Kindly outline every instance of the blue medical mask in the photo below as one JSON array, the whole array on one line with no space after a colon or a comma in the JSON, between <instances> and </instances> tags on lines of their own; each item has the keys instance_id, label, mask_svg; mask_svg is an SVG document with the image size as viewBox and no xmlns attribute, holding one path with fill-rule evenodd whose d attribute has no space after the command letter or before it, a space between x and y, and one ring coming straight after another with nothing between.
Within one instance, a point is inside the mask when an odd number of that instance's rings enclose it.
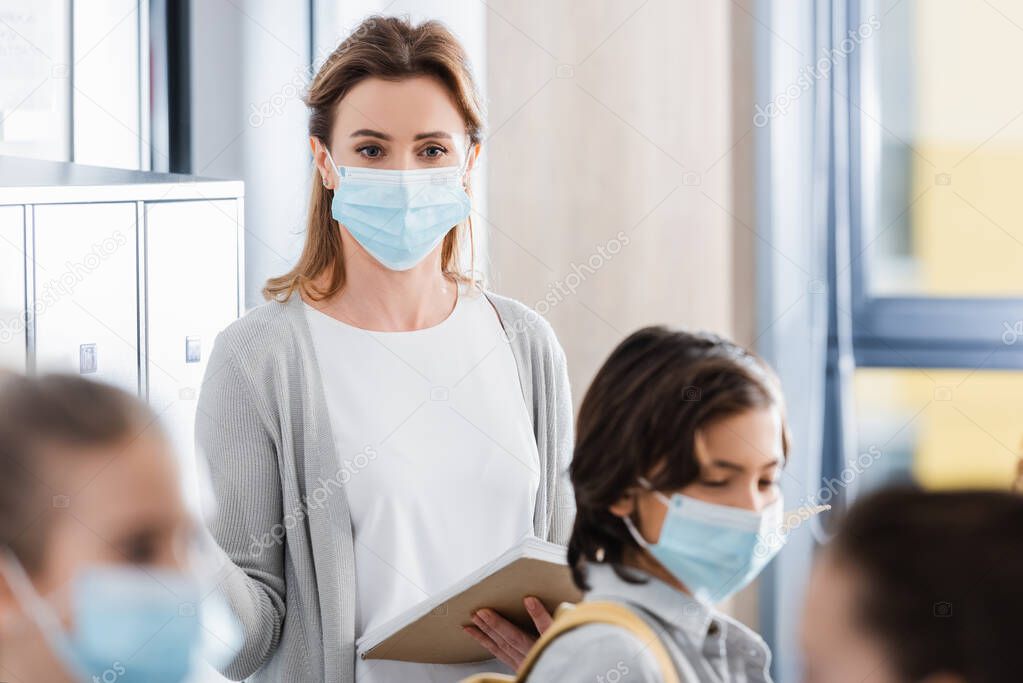
<instances>
[{"instance_id":1,"label":"blue medical mask","mask_svg":"<svg viewBox=\"0 0 1023 683\"><path fill-rule=\"evenodd\" d=\"M652 544L645 540L627 516L624 521L636 542L644 548L698 599L710 603L717 603L736 593L753 580L781 548L786 535L777 532L782 528L783 504L781 496L760 512L706 502L676 493L669 498L660 492L653 492L668 509L658 540ZM641 479L642 484L649 489L649 483Z\"/></svg>"},{"instance_id":2,"label":"blue medical mask","mask_svg":"<svg viewBox=\"0 0 1023 683\"><path fill-rule=\"evenodd\" d=\"M76 576L71 585L72 630L65 631L52 607L35 591L17 558L8 550L5 573L15 595L25 611L36 623L69 674L84 682L115 679L121 683L178 683L195 673L202 659L206 657L212 666L228 664L241 646L241 625L216 593L203 597L199 581L182 572L162 569L146 569L117 565L89 567Z\"/></svg>"},{"instance_id":3,"label":"blue medical mask","mask_svg":"<svg viewBox=\"0 0 1023 683\"><path fill-rule=\"evenodd\" d=\"M463 186L464 166L407 170L391 170L341 166L335 164L328 150L328 159L337 171L339 181L332 198L332 214L373 257L388 269L397 271L408 270L420 262L439 245L449 231L468 217L472 204Z\"/></svg>"}]
</instances>

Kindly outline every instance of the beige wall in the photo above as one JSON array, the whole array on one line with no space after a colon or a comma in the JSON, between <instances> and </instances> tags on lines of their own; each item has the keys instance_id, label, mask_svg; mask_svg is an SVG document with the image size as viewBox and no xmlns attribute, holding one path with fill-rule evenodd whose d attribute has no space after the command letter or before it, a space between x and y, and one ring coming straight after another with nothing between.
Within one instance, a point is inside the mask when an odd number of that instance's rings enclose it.
<instances>
[{"instance_id":1,"label":"beige wall","mask_svg":"<svg viewBox=\"0 0 1023 683\"><path fill-rule=\"evenodd\" d=\"M714 330L746 343L753 341L753 253L752 218L752 18L732 3L666 0L585 2L489 0L487 66L489 129L484 149L489 188L485 225L489 242L489 282L497 291L518 298L547 315L566 350L576 406L602 360L625 335L644 325L661 323ZM752 619L752 605L736 607L742 618Z\"/></svg>"},{"instance_id":2,"label":"beige wall","mask_svg":"<svg viewBox=\"0 0 1023 683\"><path fill-rule=\"evenodd\" d=\"M736 225L736 216L750 226L749 149L753 138L749 117L734 117L733 52L747 60L748 40L733 51L731 3L682 2L582 3L560 0L541 3L492 2L488 20L489 135L485 147L490 187L485 224L490 242L490 282L496 289L535 306L549 295L548 315L569 355L574 390L580 396L603 358L622 337L643 324L664 323L716 330L748 341L751 334L751 240L746 228ZM621 230L629 240L616 256L602 257L598 249L614 250ZM742 83L739 93L748 102L749 83ZM602 9L579 14L579 7Z\"/></svg>"}]
</instances>

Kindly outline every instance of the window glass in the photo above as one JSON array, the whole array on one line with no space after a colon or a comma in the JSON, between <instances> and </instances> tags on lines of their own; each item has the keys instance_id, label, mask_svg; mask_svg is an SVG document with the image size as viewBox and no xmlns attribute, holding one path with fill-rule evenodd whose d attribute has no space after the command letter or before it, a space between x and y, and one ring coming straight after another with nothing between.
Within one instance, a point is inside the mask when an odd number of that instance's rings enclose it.
<instances>
[{"instance_id":1,"label":"window glass","mask_svg":"<svg viewBox=\"0 0 1023 683\"><path fill-rule=\"evenodd\" d=\"M864 102L863 132L880 153L880 174L876 181L876 215L867 218L863 243L868 270L866 282L872 294L969 297L1023 296L1023 193L1019 192L1023 168L1023 89L1010 86L1015 65L1023 64L1023 3L977 3L970 0L885 0L877 7L881 26L865 47L875 54L865 78L874 82L877 101Z\"/></svg>"},{"instance_id":2,"label":"window glass","mask_svg":"<svg viewBox=\"0 0 1023 683\"><path fill-rule=\"evenodd\" d=\"M70 148L70 8L68 0L4 0L0 5L0 154L61 161L69 160Z\"/></svg>"},{"instance_id":3,"label":"window glass","mask_svg":"<svg viewBox=\"0 0 1023 683\"><path fill-rule=\"evenodd\" d=\"M1013 480L1023 434L1023 373L1010 371L891 368L858 368L855 374L854 385L859 453L874 454L873 458L860 458L865 465L858 474L862 490L891 480L912 477L928 488L971 486L1008 488Z\"/></svg>"}]
</instances>

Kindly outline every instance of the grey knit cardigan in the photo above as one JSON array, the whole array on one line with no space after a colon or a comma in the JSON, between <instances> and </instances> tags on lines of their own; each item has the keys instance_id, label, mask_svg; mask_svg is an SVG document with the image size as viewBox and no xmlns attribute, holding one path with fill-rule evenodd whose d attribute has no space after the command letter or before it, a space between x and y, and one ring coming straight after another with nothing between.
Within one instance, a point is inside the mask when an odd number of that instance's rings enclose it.
<instances>
[{"instance_id":1,"label":"grey knit cardigan","mask_svg":"<svg viewBox=\"0 0 1023 683\"><path fill-rule=\"evenodd\" d=\"M354 682L357 592L352 524L344 487L358 485L358 476L344 477L346 465L336 451L315 354L301 298L294 294L287 302L266 302L245 315L216 336L198 400L196 422L196 451L208 470L216 513L208 524L223 566L217 583L243 623L244 644L239 656L221 673L236 681ZM572 406L564 353L548 323L529 308L513 300L486 292L500 319L511 346L538 448L541 477L533 519L536 536L566 544L576 509L566 474L573 446Z\"/></svg>"}]
</instances>

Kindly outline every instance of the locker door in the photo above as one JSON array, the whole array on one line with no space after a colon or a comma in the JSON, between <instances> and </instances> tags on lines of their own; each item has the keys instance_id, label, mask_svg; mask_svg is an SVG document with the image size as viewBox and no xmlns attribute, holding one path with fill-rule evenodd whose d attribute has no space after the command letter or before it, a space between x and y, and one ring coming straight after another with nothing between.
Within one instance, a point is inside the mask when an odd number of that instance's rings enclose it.
<instances>
[{"instance_id":1,"label":"locker door","mask_svg":"<svg viewBox=\"0 0 1023 683\"><path fill-rule=\"evenodd\" d=\"M24 372L26 368L25 313L25 279L24 208L20 206L0 206L0 368Z\"/></svg>"},{"instance_id":2,"label":"locker door","mask_svg":"<svg viewBox=\"0 0 1023 683\"><path fill-rule=\"evenodd\" d=\"M158 202L146 203L148 390L149 401L162 420L185 464L186 489L191 497L196 494L194 446L194 422L196 399L215 335L238 317L238 203L232 200Z\"/></svg>"},{"instance_id":3,"label":"locker door","mask_svg":"<svg viewBox=\"0 0 1023 683\"><path fill-rule=\"evenodd\" d=\"M138 289L136 203L97 203L91 204L40 205L34 207L36 346L36 368L38 372L55 371L77 373L116 385L134 394L138 392Z\"/></svg>"}]
</instances>

